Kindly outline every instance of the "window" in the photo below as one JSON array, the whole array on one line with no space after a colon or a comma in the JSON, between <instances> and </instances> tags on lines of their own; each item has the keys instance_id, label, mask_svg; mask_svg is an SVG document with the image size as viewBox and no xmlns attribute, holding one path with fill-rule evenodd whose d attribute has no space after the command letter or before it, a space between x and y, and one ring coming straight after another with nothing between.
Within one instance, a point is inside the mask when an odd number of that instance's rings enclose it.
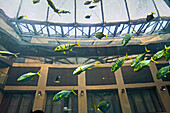
<instances>
[{"instance_id":1,"label":"window","mask_svg":"<svg viewBox=\"0 0 170 113\"><path fill-rule=\"evenodd\" d=\"M31 80L23 82L18 82L17 80L21 75L31 72L36 73L41 69L38 67L11 67L8 72L8 77L5 85L10 86L37 86L39 76L38 75L34 76L33 80Z\"/></svg>"},{"instance_id":2,"label":"window","mask_svg":"<svg viewBox=\"0 0 170 113\"><path fill-rule=\"evenodd\" d=\"M170 65L167 63L165 64L156 64L158 71L160 70L158 69L162 69L160 68ZM165 81L170 81L170 72L169 74L168 72L167 77L163 77L162 80Z\"/></svg>"},{"instance_id":3,"label":"window","mask_svg":"<svg viewBox=\"0 0 170 113\"><path fill-rule=\"evenodd\" d=\"M1 113L30 113L31 110L33 105L34 95L35 94L5 94L1 105L0 108Z\"/></svg>"},{"instance_id":4,"label":"window","mask_svg":"<svg viewBox=\"0 0 170 113\"><path fill-rule=\"evenodd\" d=\"M117 90L102 90L98 91L87 91L87 101L88 107L87 105L88 109L88 113L95 113L95 111L94 108L94 104L96 104L96 106L99 104L100 100L104 100L110 102L111 104L110 108L108 109L107 113L122 113L120 104ZM99 111L97 112L96 113L100 113Z\"/></svg>"},{"instance_id":5,"label":"window","mask_svg":"<svg viewBox=\"0 0 170 113\"><path fill-rule=\"evenodd\" d=\"M121 67L122 73L122 74L124 81L125 84L138 83L142 83L153 82L153 80L151 72L149 68L150 67L146 67L142 70L138 72L134 72L134 68L132 68L129 66L123 66Z\"/></svg>"},{"instance_id":6,"label":"window","mask_svg":"<svg viewBox=\"0 0 170 113\"><path fill-rule=\"evenodd\" d=\"M74 95L75 94L71 94L66 98L64 98L64 99L57 102L53 102L53 98L56 93L52 92L47 92L47 98L46 105L46 109L45 113L78 113L78 96ZM77 93L76 90L75 92Z\"/></svg>"},{"instance_id":7,"label":"window","mask_svg":"<svg viewBox=\"0 0 170 113\"><path fill-rule=\"evenodd\" d=\"M127 92L131 108L132 112L133 113L147 113L145 112L150 113L161 112L165 111L163 109L163 107L160 102L158 98L157 94L155 90L157 89L153 88L140 88L138 89L128 89Z\"/></svg>"},{"instance_id":8,"label":"window","mask_svg":"<svg viewBox=\"0 0 170 113\"><path fill-rule=\"evenodd\" d=\"M170 97L170 86L166 86L168 91Z\"/></svg>"},{"instance_id":9,"label":"window","mask_svg":"<svg viewBox=\"0 0 170 113\"><path fill-rule=\"evenodd\" d=\"M47 83L47 86L77 86L78 84L78 77L73 75L73 73L74 69L72 68L49 68ZM55 83L54 80L59 76L61 77L58 79L60 82L61 83Z\"/></svg>"},{"instance_id":10,"label":"window","mask_svg":"<svg viewBox=\"0 0 170 113\"><path fill-rule=\"evenodd\" d=\"M116 81L114 73L111 72L111 67L100 67L98 68L94 68L86 71L86 81L87 85L107 85L116 84Z\"/></svg>"}]
</instances>

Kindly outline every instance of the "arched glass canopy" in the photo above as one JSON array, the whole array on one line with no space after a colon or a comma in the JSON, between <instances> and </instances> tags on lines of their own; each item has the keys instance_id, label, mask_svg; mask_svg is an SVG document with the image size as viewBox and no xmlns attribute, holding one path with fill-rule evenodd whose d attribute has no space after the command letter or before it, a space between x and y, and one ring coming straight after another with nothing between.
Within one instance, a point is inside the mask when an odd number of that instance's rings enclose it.
<instances>
[{"instance_id":1,"label":"arched glass canopy","mask_svg":"<svg viewBox=\"0 0 170 113\"><path fill-rule=\"evenodd\" d=\"M94 33L99 31L105 34L109 34L110 39L111 38L119 36L124 36L124 34L129 33L132 29L137 32L133 34L140 35L151 34L158 31L163 28L169 23L170 13L168 5L164 1L160 0L102 0L97 3L92 3L89 5L84 5L85 0L53 0L55 7L63 10L67 10L71 12L71 14L60 14L55 13L51 7L48 7L48 4L46 0L40 0L40 3L35 4L30 0L10 0L6 1L2 0L0 2L0 7L10 19L7 21L12 24L14 29L22 36L36 36L43 37L66 38L78 38L76 37L85 38L90 38L94 39ZM152 12L155 12L154 16L157 17L152 21L146 23L146 16ZM18 20L15 18L21 15L28 15L22 20ZM86 19L85 16L92 14L91 19ZM88 7L93 5L96 5L96 7L92 9Z\"/></svg>"},{"instance_id":2,"label":"arched glass canopy","mask_svg":"<svg viewBox=\"0 0 170 113\"><path fill-rule=\"evenodd\" d=\"M40 2L36 4L33 4L32 0L0 0L0 15L7 24L14 30L17 35L12 35L21 41L20 47L26 49L20 49L21 53L26 56L37 57L44 57L46 62L53 63L57 62L58 63L75 64L90 63L97 60L102 63L113 62L113 59L126 55L124 53L128 51L129 55L138 54L138 52L133 52L134 46L128 46L124 49L111 45L121 45L121 41L125 34L129 33L133 30L133 34L134 38L129 43L143 46L150 43L147 40L152 39L157 41L157 34L162 33L166 33L161 29L165 29L168 27L170 18L170 12L168 4L163 0L101 0L97 3L92 3L89 5L84 5L85 0L53 0L55 7L64 10L70 11L72 14L58 14L54 12L52 8L48 6L47 0L40 0ZM80 42L81 48L74 48L75 52L70 53L64 56L63 53L56 53L53 51L54 47L68 42L72 43L76 43L81 38ZM104 34L108 34L108 39L104 38L101 40L98 39L93 35L97 32L103 32ZM151 14L151 12L154 12L154 19L148 22L146 20L147 15ZM17 17L21 15L27 15L24 19L18 20ZM19 49L11 46L10 50L15 51ZM84 17L87 15L92 15L89 20ZM88 8L93 5L96 5L96 7L92 9ZM153 48L157 45L150 44L151 48ZM116 51L110 53L114 48ZM84 51L81 54L77 51ZM145 35L149 36L145 40ZM89 52L86 47L89 47ZM90 54L90 57L85 55ZM161 37L167 37L166 36L159 36ZM159 50L162 46L158 47ZM123 51L122 53L119 51Z\"/></svg>"}]
</instances>

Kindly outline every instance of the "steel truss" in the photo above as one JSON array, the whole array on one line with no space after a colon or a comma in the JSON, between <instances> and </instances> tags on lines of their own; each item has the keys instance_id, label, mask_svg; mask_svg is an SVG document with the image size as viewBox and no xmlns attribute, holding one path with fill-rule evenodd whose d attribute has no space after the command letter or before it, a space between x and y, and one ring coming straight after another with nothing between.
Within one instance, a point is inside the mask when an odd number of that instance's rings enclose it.
<instances>
[{"instance_id":1,"label":"steel truss","mask_svg":"<svg viewBox=\"0 0 170 113\"><path fill-rule=\"evenodd\" d=\"M129 33L130 29L133 29L134 33L134 36L145 35L145 34L150 35L154 33L156 33L161 29L166 29L169 23L169 20L170 18L161 18L161 17L149 22L144 21L146 20L144 19L136 20L129 22L110 23L92 24L84 24L74 23L66 24L62 23L58 24L58 23L45 22L22 20L10 19L8 22L15 31L21 36L41 37L46 37L67 38L71 37L74 38L78 37L83 38L92 38L96 32L101 31L101 30L105 32L110 36L108 37L115 37L124 36L124 34Z\"/></svg>"},{"instance_id":2,"label":"steel truss","mask_svg":"<svg viewBox=\"0 0 170 113\"><path fill-rule=\"evenodd\" d=\"M9 18L1 9L0 11L0 15L6 22L9 25L19 34L20 38L24 37L22 36L40 37L44 37L63 38L93 38L95 33L99 31L109 35L109 37L113 38L114 37L119 37L123 36L127 33L129 33L133 28L134 34L132 35L137 36L146 35L150 35L157 32L162 29L166 29L169 23L170 17L158 17L153 20L149 22L147 22L145 18L136 20L130 20L130 18L129 17L129 21L121 22L105 23L104 20L102 23L94 24L86 24L78 23L77 24L76 19L74 23L67 23L69 24L63 23L56 23L45 21L41 22L43 21L23 20L18 20L14 18Z\"/></svg>"}]
</instances>

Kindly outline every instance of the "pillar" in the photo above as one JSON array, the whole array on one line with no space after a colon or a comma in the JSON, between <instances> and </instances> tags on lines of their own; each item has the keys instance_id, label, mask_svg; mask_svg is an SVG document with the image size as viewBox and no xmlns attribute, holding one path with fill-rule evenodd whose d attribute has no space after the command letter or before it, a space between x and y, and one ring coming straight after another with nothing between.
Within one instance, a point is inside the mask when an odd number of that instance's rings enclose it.
<instances>
[{"instance_id":1,"label":"pillar","mask_svg":"<svg viewBox=\"0 0 170 113\"><path fill-rule=\"evenodd\" d=\"M118 87L118 93L119 97L122 110L123 113L131 113L130 103L129 102L125 87L124 82L121 71L121 68L119 68L115 73L115 75ZM123 93L121 93L122 88L123 89L126 91Z\"/></svg>"},{"instance_id":2,"label":"pillar","mask_svg":"<svg viewBox=\"0 0 170 113\"><path fill-rule=\"evenodd\" d=\"M47 79L48 70L48 66L43 65L41 68L41 72L39 73L43 76L41 77L39 77L38 84L35 96L33 108L33 111L37 110L41 110L45 111L46 97L47 96L45 90ZM38 92L41 92L41 95L38 95Z\"/></svg>"}]
</instances>

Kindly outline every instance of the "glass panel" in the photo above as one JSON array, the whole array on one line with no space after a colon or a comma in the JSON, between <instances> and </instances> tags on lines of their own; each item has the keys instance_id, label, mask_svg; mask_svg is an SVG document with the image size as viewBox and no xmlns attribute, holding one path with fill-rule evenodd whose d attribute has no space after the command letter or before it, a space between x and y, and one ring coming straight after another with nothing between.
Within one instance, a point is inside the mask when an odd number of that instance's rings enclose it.
<instances>
[{"instance_id":1,"label":"glass panel","mask_svg":"<svg viewBox=\"0 0 170 113\"><path fill-rule=\"evenodd\" d=\"M62 10L67 10L71 12L71 14L66 13L68 14L60 14L60 15L55 12L54 11L50 6L49 11L49 17L48 17L50 22L65 23L73 23L74 21L75 10L74 9L74 0L62 0L64 1L58 0L52 0L54 3L56 8L58 8Z\"/></svg>"},{"instance_id":2,"label":"glass panel","mask_svg":"<svg viewBox=\"0 0 170 113\"><path fill-rule=\"evenodd\" d=\"M16 113L17 111L18 106L19 107L18 103L19 105L19 101L21 97L22 96L18 94L14 94L12 97L11 101L8 108L7 113Z\"/></svg>"},{"instance_id":3,"label":"glass panel","mask_svg":"<svg viewBox=\"0 0 170 113\"><path fill-rule=\"evenodd\" d=\"M50 92L52 93L48 92L50 93L47 93L46 109L46 113L78 113L78 97L73 94L71 94L67 97L69 98L64 98L64 99L57 102L53 102L53 98L56 93Z\"/></svg>"},{"instance_id":4,"label":"glass panel","mask_svg":"<svg viewBox=\"0 0 170 113\"><path fill-rule=\"evenodd\" d=\"M168 5L166 4L164 0L163 1L161 0L154 0L158 9L158 10L160 14L160 16L170 16L170 11L168 11L169 9Z\"/></svg>"},{"instance_id":5,"label":"glass panel","mask_svg":"<svg viewBox=\"0 0 170 113\"><path fill-rule=\"evenodd\" d=\"M137 113L145 112L149 113L158 112L163 112L162 106L159 100L155 91L155 88L140 88L138 89L127 89L127 92L130 104L132 111L132 113L134 113L139 112Z\"/></svg>"},{"instance_id":6,"label":"glass panel","mask_svg":"<svg viewBox=\"0 0 170 113\"><path fill-rule=\"evenodd\" d=\"M164 64L156 64L156 65L158 72L161 68L169 65L170 64L166 63ZM168 76L162 78L163 81L170 81L170 73L165 74Z\"/></svg>"},{"instance_id":7,"label":"glass panel","mask_svg":"<svg viewBox=\"0 0 170 113\"><path fill-rule=\"evenodd\" d=\"M64 68L49 68L48 76L49 74L47 81L47 85L50 86L73 86L78 85L78 78L72 75L72 74L74 70L73 68L68 68L62 69ZM58 75L59 76L61 77L57 80L60 81L60 84L54 82L54 81Z\"/></svg>"},{"instance_id":8,"label":"glass panel","mask_svg":"<svg viewBox=\"0 0 170 113\"><path fill-rule=\"evenodd\" d=\"M7 108L8 110L8 105L11 99L12 98L8 95L6 96L4 96L3 100L0 105L0 110L2 113L6 113Z\"/></svg>"},{"instance_id":9,"label":"glass panel","mask_svg":"<svg viewBox=\"0 0 170 113\"><path fill-rule=\"evenodd\" d=\"M132 113L135 113L135 103L133 102L131 94L128 92L127 92L129 100Z\"/></svg>"},{"instance_id":10,"label":"glass panel","mask_svg":"<svg viewBox=\"0 0 170 113\"><path fill-rule=\"evenodd\" d=\"M0 113L30 113L31 110L33 105L33 101L34 97L32 96L35 94L14 94L16 93L12 94L11 93L9 94L4 94L4 98L0 108L0 111L3 111Z\"/></svg>"},{"instance_id":11,"label":"glass panel","mask_svg":"<svg viewBox=\"0 0 170 113\"><path fill-rule=\"evenodd\" d=\"M89 5L84 5L85 0L77 0L76 3L77 5L78 3L77 8L77 22L80 23L101 23L102 21L101 9L101 5L99 1L99 3L92 3ZM92 5L96 5L98 6L92 9L88 9L90 8L88 7ZM91 19L86 19L85 16L88 15L89 15L91 14L93 15L89 18Z\"/></svg>"},{"instance_id":12,"label":"glass panel","mask_svg":"<svg viewBox=\"0 0 170 113\"><path fill-rule=\"evenodd\" d=\"M148 92L150 91L146 91L142 92L143 94L143 96L146 102L147 106L149 112L156 112L156 111L153 104L150 93Z\"/></svg>"},{"instance_id":13,"label":"glass panel","mask_svg":"<svg viewBox=\"0 0 170 113\"><path fill-rule=\"evenodd\" d=\"M9 75L6 82L6 85L13 86L35 86L37 85L39 76L37 75L32 79L34 80L31 80L23 82L18 82L17 79L22 75L26 73L32 72L34 73L38 72L40 68L36 67L11 67L8 72L8 76Z\"/></svg>"},{"instance_id":14,"label":"glass panel","mask_svg":"<svg viewBox=\"0 0 170 113\"><path fill-rule=\"evenodd\" d=\"M48 94L46 102L46 113L50 113L52 108L52 106L51 103L52 105L51 101L53 97L53 95L52 94Z\"/></svg>"},{"instance_id":15,"label":"glass panel","mask_svg":"<svg viewBox=\"0 0 170 113\"><path fill-rule=\"evenodd\" d=\"M38 4L33 4L32 0L23 0L23 1L19 15L19 16L22 15L26 15L28 16L23 19L33 20L44 21L46 20L47 5L47 2L45 0L41 0ZM14 3L13 0L12 2ZM14 4L13 6L15 6Z\"/></svg>"},{"instance_id":16,"label":"glass panel","mask_svg":"<svg viewBox=\"0 0 170 113\"><path fill-rule=\"evenodd\" d=\"M88 109L88 113L92 113L96 112L94 110L94 104L96 104L96 107L100 102L100 100L104 100L110 102L111 104L110 108L108 109L107 113L121 113L122 111L121 112L121 108L120 104L117 90L101 90L99 91L87 91L87 101ZM100 113L100 112L98 109L96 113Z\"/></svg>"},{"instance_id":17,"label":"glass panel","mask_svg":"<svg viewBox=\"0 0 170 113\"><path fill-rule=\"evenodd\" d=\"M155 106L157 110L157 112L162 112L163 110L159 100L157 96L155 91L154 90L150 90L150 92L152 95Z\"/></svg>"},{"instance_id":18,"label":"glass panel","mask_svg":"<svg viewBox=\"0 0 170 113\"><path fill-rule=\"evenodd\" d=\"M137 109L138 112L146 112L146 109L145 109L143 101L139 92L133 92L133 94L132 95L135 101L135 102Z\"/></svg>"},{"instance_id":19,"label":"glass panel","mask_svg":"<svg viewBox=\"0 0 170 113\"><path fill-rule=\"evenodd\" d=\"M153 3L152 0L127 0L128 10L129 8L130 17L132 20L142 18L146 18L148 14L151 14L151 12L155 12L156 14L153 15L156 17L158 16L155 8Z\"/></svg>"},{"instance_id":20,"label":"glass panel","mask_svg":"<svg viewBox=\"0 0 170 113\"><path fill-rule=\"evenodd\" d=\"M32 109L28 109L29 107L31 96L32 95L23 95L22 98L21 107L20 105L19 113L26 113Z\"/></svg>"},{"instance_id":21,"label":"glass panel","mask_svg":"<svg viewBox=\"0 0 170 113\"><path fill-rule=\"evenodd\" d=\"M8 0L8 2L4 1L5 0L0 0L0 9L2 9L8 16L12 18L16 17L20 2L20 0ZM14 4L15 2L15 6Z\"/></svg>"},{"instance_id":22,"label":"glass panel","mask_svg":"<svg viewBox=\"0 0 170 113\"><path fill-rule=\"evenodd\" d=\"M170 85L166 86L170 97L170 86L168 86Z\"/></svg>"},{"instance_id":23,"label":"glass panel","mask_svg":"<svg viewBox=\"0 0 170 113\"><path fill-rule=\"evenodd\" d=\"M99 69L98 68L94 68L86 71L86 81L87 85L105 85L116 84L116 81L114 73L113 74L110 70L110 66L109 68L107 67L103 67Z\"/></svg>"},{"instance_id":24,"label":"glass panel","mask_svg":"<svg viewBox=\"0 0 170 113\"><path fill-rule=\"evenodd\" d=\"M103 0L104 17L104 18L106 22L111 22L124 21L128 21L128 18L126 9L124 0Z\"/></svg>"},{"instance_id":25,"label":"glass panel","mask_svg":"<svg viewBox=\"0 0 170 113\"><path fill-rule=\"evenodd\" d=\"M109 102L112 103L113 106L110 106L110 107L107 112L110 113L114 113L114 109L117 109L113 107L115 106L113 102L112 94L111 94L107 92L105 93L104 94L104 100ZM118 107L119 107L119 106L118 105Z\"/></svg>"},{"instance_id":26,"label":"glass panel","mask_svg":"<svg viewBox=\"0 0 170 113\"><path fill-rule=\"evenodd\" d=\"M153 80L151 72L149 68L150 67L145 67L142 71L136 72L134 72L134 69L129 66L122 66L121 69L124 81L125 84L138 83L144 83L153 82Z\"/></svg>"},{"instance_id":27,"label":"glass panel","mask_svg":"<svg viewBox=\"0 0 170 113\"><path fill-rule=\"evenodd\" d=\"M72 107L73 109L73 113L78 113L78 96L73 96L74 100L74 106Z\"/></svg>"},{"instance_id":28,"label":"glass panel","mask_svg":"<svg viewBox=\"0 0 170 113\"><path fill-rule=\"evenodd\" d=\"M87 93L87 100L88 104L87 105L88 109L88 113L94 113L94 109L92 97L92 93Z\"/></svg>"},{"instance_id":29,"label":"glass panel","mask_svg":"<svg viewBox=\"0 0 170 113\"><path fill-rule=\"evenodd\" d=\"M63 111L62 108L63 108L62 103L63 105L63 100L57 102L53 102L52 101L53 105L52 113L59 113ZM54 97L52 97L51 102L53 98ZM54 95L53 94L53 96L54 96ZM47 111L47 113L48 113L48 112Z\"/></svg>"}]
</instances>

